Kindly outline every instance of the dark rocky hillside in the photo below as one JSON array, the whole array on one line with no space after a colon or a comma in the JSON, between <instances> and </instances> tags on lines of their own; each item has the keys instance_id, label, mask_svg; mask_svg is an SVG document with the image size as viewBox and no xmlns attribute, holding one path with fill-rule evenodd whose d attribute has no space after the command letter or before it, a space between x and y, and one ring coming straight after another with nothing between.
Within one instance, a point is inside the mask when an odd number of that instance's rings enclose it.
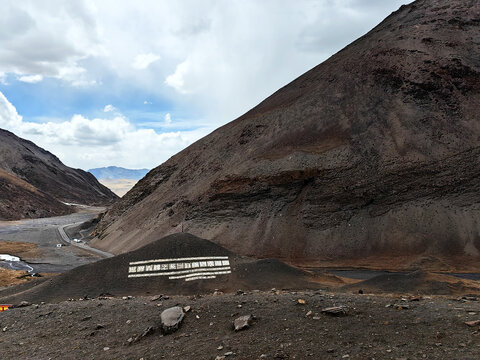
<instances>
[{"instance_id":1,"label":"dark rocky hillside","mask_svg":"<svg viewBox=\"0 0 480 360\"><path fill-rule=\"evenodd\" d=\"M237 253L258 256L272 256L302 262L373 256L405 256L427 254L440 257L459 256L478 256L480 248L480 117L480 3L475 0L418 0L399 9L367 34L281 89L244 115L195 143L152 171L106 214L97 229L96 246L118 253L137 248L160 236L183 230L214 241Z\"/></svg>"},{"instance_id":2,"label":"dark rocky hillside","mask_svg":"<svg viewBox=\"0 0 480 360\"><path fill-rule=\"evenodd\" d=\"M108 205L117 199L116 195L97 181L93 175L80 169L73 169L66 166L55 156L31 142L20 138L5 130L0 129L0 181L2 185L0 189L0 219L9 219L33 218L66 214L73 211L66 203L72 203L90 205Z\"/></svg>"}]
</instances>

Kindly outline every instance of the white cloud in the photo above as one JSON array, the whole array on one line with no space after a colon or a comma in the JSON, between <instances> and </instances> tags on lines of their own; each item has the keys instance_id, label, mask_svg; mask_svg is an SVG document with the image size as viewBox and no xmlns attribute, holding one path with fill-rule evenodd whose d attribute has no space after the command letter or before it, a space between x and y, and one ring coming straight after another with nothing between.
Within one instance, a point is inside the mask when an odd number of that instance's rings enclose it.
<instances>
[{"instance_id":1,"label":"white cloud","mask_svg":"<svg viewBox=\"0 0 480 360\"><path fill-rule=\"evenodd\" d=\"M17 79L20 81L28 83L37 83L42 81L43 80L43 76L38 74L34 75L27 75L21 76Z\"/></svg>"},{"instance_id":2,"label":"white cloud","mask_svg":"<svg viewBox=\"0 0 480 360\"><path fill-rule=\"evenodd\" d=\"M141 167L152 168L160 164L176 153L208 133L212 129L201 129L193 131L181 131L158 133L151 129L138 129L127 118L120 114L116 114L113 118L99 118L89 119L81 115L74 115L69 121L37 123L24 121L15 108L0 91L0 127L12 131L17 135L30 140L58 156L67 165L86 169L111 165L123 166L129 168L136 168Z\"/></svg>"},{"instance_id":3,"label":"white cloud","mask_svg":"<svg viewBox=\"0 0 480 360\"><path fill-rule=\"evenodd\" d=\"M146 100L142 103L145 105L150 105L153 103L151 102Z\"/></svg>"},{"instance_id":4,"label":"white cloud","mask_svg":"<svg viewBox=\"0 0 480 360\"><path fill-rule=\"evenodd\" d=\"M136 56L135 56L134 60L132 64L132 68L140 70L145 69L150 66L153 62L158 61L161 57L152 53L147 53L149 54L140 54Z\"/></svg>"},{"instance_id":5,"label":"white cloud","mask_svg":"<svg viewBox=\"0 0 480 360\"><path fill-rule=\"evenodd\" d=\"M322 61L370 29L402 4L412 0L315 0L242 0L220 1L215 0L193 1L144 0L139 2L108 0L99 1L87 0L70 1L52 0L45 2L30 0L5 0L2 4L2 16L0 20L0 73L12 73L22 76L38 75L60 79L75 86L96 85L104 73L115 76L115 86L134 87L171 100L183 106L216 120L218 124L227 122L249 109L279 88ZM162 54L162 66L151 66L160 59Z\"/></svg>"},{"instance_id":6,"label":"white cloud","mask_svg":"<svg viewBox=\"0 0 480 360\"><path fill-rule=\"evenodd\" d=\"M2 3L2 17L0 21L0 40L2 44L0 48L0 72L17 74L20 81L36 81L42 77L51 77L60 79L70 83L75 86L95 83L94 79L90 79L87 71L80 63L90 57L97 57L102 55L104 50L101 44L97 23L98 18L95 7L91 0L71 2L65 2L58 0L50 0L41 4L33 0L25 0L20 2L13 0L7 0Z\"/></svg>"},{"instance_id":7,"label":"white cloud","mask_svg":"<svg viewBox=\"0 0 480 360\"><path fill-rule=\"evenodd\" d=\"M105 106L103 111L106 112L112 112L118 110L112 105L110 104Z\"/></svg>"},{"instance_id":8,"label":"white cloud","mask_svg":"<svg viewBox=\"0 0 480 360\"><path fill-rule=\"evenodd\" d=\"M164 118L166 124L170 124L172 120L171 118L171 114L169 113L167 113Z\"/></svg>"},{"instance_id":9,"label":"white cloud","mask_svg":"<svg viewBox=\"0 0 480 360\"><path fill-rule=\"evenodd\" d=\"M16 109L7 99L1 91L0 94L0 128L9 129L17 129L21 125L22 121L22 117L18 114Z\"/></svg>"}]
</instances>

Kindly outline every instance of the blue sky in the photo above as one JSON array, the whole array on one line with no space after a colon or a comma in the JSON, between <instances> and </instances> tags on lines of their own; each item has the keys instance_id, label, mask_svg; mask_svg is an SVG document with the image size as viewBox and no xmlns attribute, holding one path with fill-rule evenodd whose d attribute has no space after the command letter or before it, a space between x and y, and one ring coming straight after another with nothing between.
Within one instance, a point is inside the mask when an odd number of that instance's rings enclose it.
<instances>
[{"instance_id":1,"label":"blue sky","mask_svg":"<svg viewBox=\"0 0 480 360\"><path fill-rule=\"evenodd\" d=\"M216 128L238 117L276 90L327 58L369 30L408 0L183 0L93 1L29 0L19 1L7 0L2 3L2 16L0 20L0 126L34 142L55 154L67 165L84 169L113 165L131 168L151 168L157 166L179 151Z\"/></svg>"}]
</instances>

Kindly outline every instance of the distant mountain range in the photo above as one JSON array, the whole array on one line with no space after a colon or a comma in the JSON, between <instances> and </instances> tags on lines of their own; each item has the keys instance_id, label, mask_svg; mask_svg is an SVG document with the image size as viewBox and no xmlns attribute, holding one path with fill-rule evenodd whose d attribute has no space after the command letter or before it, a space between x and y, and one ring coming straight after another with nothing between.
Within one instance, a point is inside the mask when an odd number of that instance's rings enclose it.
<instances>
[{"instance_id":1,"label":"distant mountain range","mask_svg":"<svg viewBox=\"0 0 480 360\"><path fill-rule=\"evenodd\" d=\"M33 142L20 138L8 131L0 129L0 219L7 220L13 220L25 218L35 218L62 215L70 213L76 210L65 203L72 203L90 205L110 205L118 198L114 193L104 186L91 174L79 169L74 169L66 166L53 154L37 146Z\"/></svg>"},{"instance_id":2,"label":"distant mountain range","mask_svg":"<svg viewBox=\"0 0 480 360\"><path fill-rule=\"evenodd\" d=\"M120 167L114 166L108 166L110 167L94 168L87 171L91 173L99 180L109 180L124 179L139 180L145 176L149 171L149 169L128 169Z\"/></svg>"}]
</instances>

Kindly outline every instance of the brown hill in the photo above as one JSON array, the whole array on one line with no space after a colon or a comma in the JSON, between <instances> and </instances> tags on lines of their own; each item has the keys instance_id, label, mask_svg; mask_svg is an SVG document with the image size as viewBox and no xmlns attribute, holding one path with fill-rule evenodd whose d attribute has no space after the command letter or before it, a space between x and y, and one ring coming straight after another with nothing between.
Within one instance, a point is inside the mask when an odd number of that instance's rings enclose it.
<instances>
[{"instance_id":1,"label":"brown hill","mask_svg":"<svg viewBox=\"0 0 480 360\"><path fill-rule=\"evenodd\" d=\"M73 169L66 166L55 156L31 142L20 138L5 130L0 129L0 219L10 219L33 218L66 214L72 212L72 208L63 202L90 205L109 205L118 198L107 188L99 183L92 174L79 169Z\"/></svg>"},{"instance_id":2,"label":"brown hill","mask_svg":"<svg viewBox=\"0 0 480 360\"><path fill-rule=\"evenodd\" d=\"M478 256L480 247L479 227L480 223L480 122L480 2L473 0L418 0L399 9L367 34L275 93L244 115L200 140L149 173L106 214L98 228L96 246L117 253L137 248L162 235L184 230L216 242L240 254L285 258L297 262L360 257L371 255L394 256L418 254Z\"/></svg>"}]
</instances>

